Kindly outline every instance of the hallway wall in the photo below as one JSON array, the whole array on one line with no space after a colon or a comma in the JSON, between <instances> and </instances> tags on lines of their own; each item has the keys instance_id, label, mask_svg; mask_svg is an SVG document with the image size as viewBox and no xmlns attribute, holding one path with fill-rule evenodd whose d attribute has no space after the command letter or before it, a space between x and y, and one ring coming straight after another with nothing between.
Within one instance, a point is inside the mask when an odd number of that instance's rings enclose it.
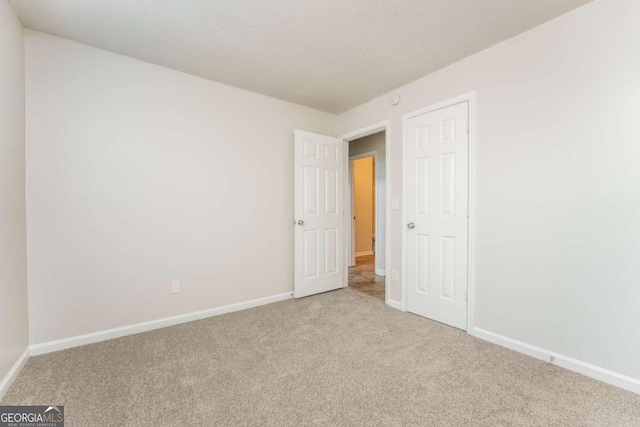
<instances>
[{"instance_id":1,"label":"hallway wall","mask_svg":"<svg viewBox=\"0 0 640 427\"><path fill-rule=\"evenodd\" d=\"M354 197L355 235L356 256L363 255L371 255L374 250L373 240L375 225L375 201L374 194L375 190L373 157L368 157L353 161Z\"/></svg>"}]
</instances>

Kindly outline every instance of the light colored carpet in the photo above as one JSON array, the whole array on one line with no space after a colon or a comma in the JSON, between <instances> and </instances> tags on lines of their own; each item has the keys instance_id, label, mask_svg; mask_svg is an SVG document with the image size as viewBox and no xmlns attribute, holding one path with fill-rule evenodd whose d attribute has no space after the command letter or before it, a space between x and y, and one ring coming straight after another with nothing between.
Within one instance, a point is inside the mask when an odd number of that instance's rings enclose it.
<instances>
[{"instance_id":1,"label":"light colored carpet","mask_svg":"<svg viewBox=\"0 0 640 427\"><path fill-rule=\"evenodd\" d=\"M471 337L461 331L387 307L381 300L347 289L298 300L290 300L257 308L32 358L5 397L1 404L64 404L68 426L242 426L292 426L309 425L342 426L640 426L640 396L622 390Z\"/></svg>"}]
</instances>

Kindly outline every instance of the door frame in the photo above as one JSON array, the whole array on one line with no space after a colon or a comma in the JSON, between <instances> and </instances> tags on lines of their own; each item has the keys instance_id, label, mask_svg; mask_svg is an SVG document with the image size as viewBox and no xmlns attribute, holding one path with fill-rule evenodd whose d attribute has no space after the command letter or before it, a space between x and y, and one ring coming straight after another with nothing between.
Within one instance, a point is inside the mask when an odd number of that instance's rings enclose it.
<instances>
[{"instance_id":1,"label":"door frame","mask_svg":"<svg viewBox=\"0 0 640 427\"><path fill-rule=\"evenodd\" d=\"M385 303L395 308L398 308L398 302L390 300L389 280L390 265L390 233L391 199L391 135L390 120L385 120L380 122L346 133L339 137L345 141L344 147L345 151L343 156L344 160L344 173L346 178L349 171L349 142L358 139L377 133L385 131L385 214L386 218L385 227ZM345 282L344 288L348 286L348 269L350 252L347 246L350 239L345 238L343 243L345 252L344 274ZM345 179L345 189L344 193L345 199L345 207L347 207L350 200L350 179ZM345 210L345 223L347 232L351 234L351 225L352 223L346 215L347 208ZM380 243L376 239L376 246Z\"/></svg>"},{"instance_id":2,"label":"door frame","mask_svg":"<svg viewBox=\"0 0 640 427\"><path fill-rule=\"evenodd\" d=\"M467 333L474 336L475 318L476 271L476 181L475 177L476 161L475 153L476 145L476 116L475 91L467 93L406 114L402 115L403 137L403 153L402 164L403 172L402 193L403 197L402 206L402 225L403 229L402 236L402 299L401 303L403 311L407 311L407 283L406 279L407 265L406 236L407 232L406 223L406 204L407 160L406 156L407 150L407 121L412 118L421 115L465 102L468 102L468 219L468 248L467 295Z\"/></svg>"},{"instance_id":3,"label":"door frame","mask_svg":"<svg viewBox=\"0 0 640 427\"><path fill-rule=\"evenodd\" d=\"M353 162L359 159L373 157L374 161L374 176L377 180L377 174L375 170L377 161L377 150L372 151L356 155L349 157L349 162L348 167L349 173L347 177L349 190L348 198L349 202L345 207L347 214L347 220L349 224L346 235L347 241L347 247L350 253L348 258L349 264L355 265L356 252L355 249L355 232L352 218L354 214L354 197ZM377 206L378 198L378 187L374 182L375 189L374 194L374 204L375 208L374 221L374 227L377 236L380 211ZM380 253L380 249L379 238L376 237L375 244L373 249L375 254ZM375 274L378 274L379 271L374 264ZM386 260L386 251L385 258Z\"/></svg>"}]
</instances>

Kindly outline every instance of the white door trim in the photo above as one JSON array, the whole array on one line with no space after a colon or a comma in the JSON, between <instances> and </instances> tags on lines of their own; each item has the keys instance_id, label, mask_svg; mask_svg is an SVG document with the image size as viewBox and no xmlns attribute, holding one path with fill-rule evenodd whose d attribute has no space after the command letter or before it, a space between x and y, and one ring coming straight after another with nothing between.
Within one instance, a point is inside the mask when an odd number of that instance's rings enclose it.
<instances>
[{"instance_id":1,"label":"white door trim","mask_svg":"<svg viewBox=\"0 0 640 427\"><path fill-rule=\"evenodd\" d=\"M372 151L360 154L349 157L348 170L348 174L347 178L348 182L348 198L349 202L344 206L347 211L346 219L348 223L346 236L347 240L347 247L350 253L349 260L349 265L351 266L355 265L355 258L359 256L370 255L373 253L367 253L357 254L355 248L355 232L352 219L353 215L354 201L353 195L354 191L353 170L353 161L356 160L370 157L374 157L374 163L377 164L377 151ZM377 194L378 190L377 187L374 196L374 205L376 208L374 218L374 228L377 232L380 211L377 208ZM379 243L379 239L376 239L374 251L376 253L380 253ZM376 175L374 167L374 174Z\"/></svg>"},{"instance_id":2,"label":"white door trim","mask_svg":"<svg viewBox=\"0 0 640 427\"><path fill-rule=\"evenodd\" d=\"M385 160L386 164L385 169L385 212L386 216L385 233L385 273L385 303L390 306L396 308L400 308L400 302L391 300L389 290L389 278L391 254L390 251L390 234L391 200L391 137L390 120L385 120L344 134L339 137L345 141L344 170L347 174L349 170L349 157L348 153L349 145L349 141L351 141L383 131L385 132ZM344 264L345 287L348 286L348 258ZM349 203L348 196L349 188L345 188L345 207ZM348 239L345 238L344 244L346 257L349 252L347 247ZM348 187L347 179L344 185ZM352 221L346 221L348 225ZM348 232L350 232L350 226L348 226ZM345 220L348 219L345 215Z\"/></svg>"},{"instance_id":3,"label":"white door trim","mask_svg":"<svg viewBox=\"0 0 640 427\"><path fill-rule=\"evenodd\" d=\"M406 274L407 268L406 235L406 171L407 134L406 129L407 122L410 118L468 101L468 119L469 123L468 150L469 183L468 192L469 201L468 224L468 260L467 334L474 335L475 328L475 309L476 259L476 239L475 210L476 206L475 197L475 190L476 186L475 175L476 119L475 91L467 93L409 113L403 115L403 154L402 165L403 169L402 198L402 223L403 227L402 240L402 296L401 307L403 311L407 311L407 289Z\"/></svg>"}]
</instances>

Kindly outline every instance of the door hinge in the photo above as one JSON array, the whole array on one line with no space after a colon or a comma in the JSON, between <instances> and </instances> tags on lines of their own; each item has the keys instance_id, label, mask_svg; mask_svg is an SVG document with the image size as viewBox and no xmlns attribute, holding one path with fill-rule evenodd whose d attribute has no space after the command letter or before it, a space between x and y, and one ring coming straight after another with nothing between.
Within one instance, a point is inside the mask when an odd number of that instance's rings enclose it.
<instances>
[{"instance_id":1,"label":"door hinge","mask_svg":"<svg viewBox=\"0 0 640 427\"><path fill-rule=\"evenodd\" d=\"M466 127L466 132L469 133L469 128L470 130L469 123L470 122L467 122Z\"/></svg>"}]
</instances>

